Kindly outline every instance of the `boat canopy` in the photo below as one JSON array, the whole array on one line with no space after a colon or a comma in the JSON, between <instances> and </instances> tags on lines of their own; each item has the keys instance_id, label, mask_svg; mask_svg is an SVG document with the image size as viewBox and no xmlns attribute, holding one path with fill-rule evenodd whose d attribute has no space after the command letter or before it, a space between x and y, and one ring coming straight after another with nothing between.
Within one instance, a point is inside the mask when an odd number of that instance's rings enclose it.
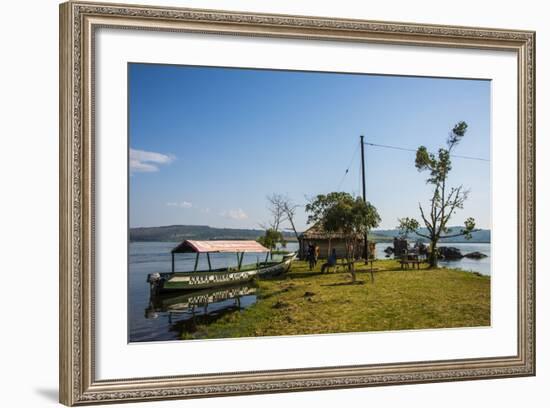
<instances>
[{"instance_id":1,"label":"boat canopy","mask_svg":"<svg viewBox=\"0 0 550 408\"><path fill-rule=\"evenodd\" d=\"M239 253L250 252L254 253L269 252L269 250L257 242L252 240L230 240L208 241L186 240L171 250L172 254L177 253Z\"/></svg>"}]
</instances>

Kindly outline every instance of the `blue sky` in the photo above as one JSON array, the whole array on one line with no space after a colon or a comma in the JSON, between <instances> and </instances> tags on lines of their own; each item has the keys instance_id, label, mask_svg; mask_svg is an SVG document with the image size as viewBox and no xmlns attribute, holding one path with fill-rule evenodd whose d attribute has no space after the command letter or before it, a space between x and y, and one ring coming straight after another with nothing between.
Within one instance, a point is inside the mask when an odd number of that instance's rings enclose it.
<instances>
[{"instance_id":1,"label":"blue sky","mask_svg":"<svg viewBox=\"0 0 550 408\"><path fill-rule=\"evenodd\" d=\"M134 64L129 64L130 227L181 224L209 225L213 227L256 228L269 219L265 197L272 193L286 194L298 204L305 204L308 197L337 190L360 194L360 172L359 137L362 133L368 142L415 149L421 144L433 151L444 145L449 131L456 122L463 120L469 124L468 132L454 154L490 158L490 81L369 75ZM367 199L377 207L382 219L380 228L395 228L399 217L419 217L418 203L428 204L431 187L425 184L426 174L418 172L414 166L414 153L366 146ZM453 185L462 184L471 191L464 208L451 221L451 225L460 225L466 217L474 216L479 227L490 228L490 162L455 158L449 181ZM296 219L299 230L305 229L307 216L300 207ZM349 173L343 176L351 161Z\"/></svg>"}]
</instances>

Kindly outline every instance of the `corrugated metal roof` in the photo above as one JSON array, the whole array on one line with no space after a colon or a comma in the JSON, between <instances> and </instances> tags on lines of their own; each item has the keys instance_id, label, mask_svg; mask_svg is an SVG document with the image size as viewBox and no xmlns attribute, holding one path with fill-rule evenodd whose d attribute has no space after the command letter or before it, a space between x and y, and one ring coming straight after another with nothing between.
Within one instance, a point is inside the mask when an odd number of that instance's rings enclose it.
<instances>
[{"instance_id":1,"label":"corrugated metal roof","mask_svg":"<svg viewBox=\"0 0 550 408\"><path fill-rule=\"evenodd\" d=\"M207 241L185 240L173 249L171 253L182 253L191 252L200 253L215 252L222 253L259 252L269 252L269 250L257 242L252 240L231 240Z\"/></svg>"}]
</instances>

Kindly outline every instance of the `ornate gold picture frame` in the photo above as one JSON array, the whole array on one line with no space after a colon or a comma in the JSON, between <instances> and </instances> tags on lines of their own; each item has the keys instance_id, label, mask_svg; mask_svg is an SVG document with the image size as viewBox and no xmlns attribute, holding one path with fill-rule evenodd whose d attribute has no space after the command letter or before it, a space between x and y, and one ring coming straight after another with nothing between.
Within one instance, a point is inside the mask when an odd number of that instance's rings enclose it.
<instances>
[{"instance_id":1,"label":"ornate gold picture frame","mask_svg":"<svg viewBox=\"0 0 550 408\"><path fill-rule=\"evenodd\" d=\"M525 376L535 375L535 32L528 31L414 24L221 11L77 2L70 2L60 5L60 401L67 405L138 401L310 390ZM96 379L95 320L95 177L95 66L94 53L96 29L102 28L191 33L312 40L440 47L454 49L501 50L517 55L517 141L518 155L517 184L518 188L517 271L517 353L511 355L462 359L379 364L362 364L296 369L183 375L182 376Z\"/></svg>"}]
</instances>

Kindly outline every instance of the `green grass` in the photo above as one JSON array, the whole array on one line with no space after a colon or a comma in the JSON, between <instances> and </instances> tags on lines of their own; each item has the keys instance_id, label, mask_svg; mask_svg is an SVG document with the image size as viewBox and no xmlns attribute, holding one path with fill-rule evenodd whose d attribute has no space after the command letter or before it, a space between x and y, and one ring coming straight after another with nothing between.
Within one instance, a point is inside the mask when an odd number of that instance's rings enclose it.
<instances>
[{"instance_id":1,"label":"green grass","mask_svg":"<svg viewBox=\"0 0 550 408\"><path fill-rule=\"evenodd\" d=\"M259 289L257 303L248 309L223 316L213 324L198 327L196 333L182 333L182 338L222 338L377 331L392 330L489 326L490 322L490 278L469 272L445 268L413 270L400 270L399 264L392 260L381 260L374 263L374 267L380 269L375 274L375 283L371 282L367 267L362 263L356 265L357 282L353 285L349 274L342 269L337 272L320 274L320 262L314 271L309 271L305 262L299 261L294 262L290 272L278 279L258 281Z\"/></svg>"}]
</instances>

